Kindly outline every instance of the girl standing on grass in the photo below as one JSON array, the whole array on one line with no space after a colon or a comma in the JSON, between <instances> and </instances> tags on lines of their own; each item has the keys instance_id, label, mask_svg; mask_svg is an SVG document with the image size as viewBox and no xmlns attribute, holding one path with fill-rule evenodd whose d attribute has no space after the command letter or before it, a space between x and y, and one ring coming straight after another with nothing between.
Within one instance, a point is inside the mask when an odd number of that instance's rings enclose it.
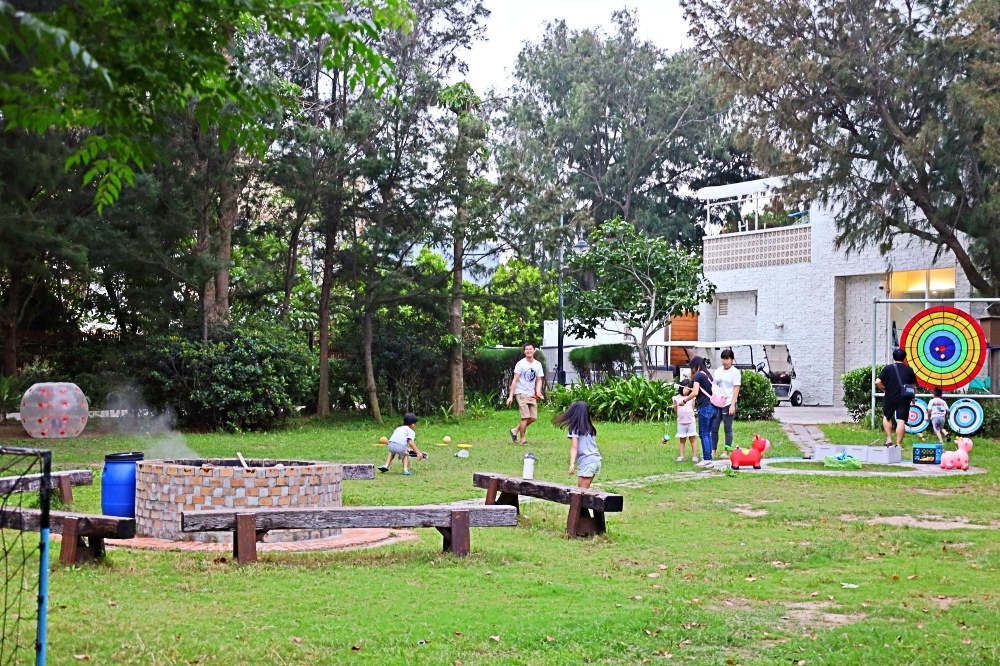
<instances>
[{"instance_id":1,"label":"girl standing on grass","mask_svg":"<svg viewBox=\"0 0 1000 666\"><path fill-rule=\"evenodd\" d=\"M601 470L602 458L596 444L596 429L591 421L588 404L583 401L574 401L564 412L553 419L553 423L560 427L566 427L572 443L570 455L569 475L577 474L578 488L590 488L593 479Z\"/></svg>"}]
</instances>

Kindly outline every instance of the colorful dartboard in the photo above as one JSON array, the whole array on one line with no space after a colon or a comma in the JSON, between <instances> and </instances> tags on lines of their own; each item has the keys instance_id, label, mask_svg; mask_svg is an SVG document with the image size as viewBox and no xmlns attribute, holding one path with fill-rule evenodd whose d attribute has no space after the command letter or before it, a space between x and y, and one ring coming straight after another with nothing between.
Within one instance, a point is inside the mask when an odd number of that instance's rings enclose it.
<instances>
[{"instance_id":1,"label":"colorful dartboard","mask_svg":"<svg viewBox=\"0 0 1000 666\"><path fill-rule=\"evenodd\" d=\"M907 362L915 373L919 383L926 388L940 387L945 391L951 391L965 386L975 379L984 365L986 353L986 341L983 331L978 322L967 313L949 306L936 306L920 312L908 322L901 335L900 346L907 352Z\"/></svg>"},{"instance_id":2,"label":"colorful dartboard","mask_svg":"<svg viewBox=\"0 0 1000 666\"><path fill-rule=\"evenodd\" d=\"M948 423L952 432L963 436L973 434L980 429L984 421L984 411L977 401L966 398L955 401L950 407Z\"/></svg>"},{"instance_id":3,"label":"colorful dartboard","mask_svg":"<svg viewBox=\"0 0 1000 666\"><path fill-rule=\"evenodd\" d=\"M907 433L914 434L918 434L926 430L930 423L927 403L921 399L915 398L909 409L905 429Z\"/></svg>"}]
</instances>

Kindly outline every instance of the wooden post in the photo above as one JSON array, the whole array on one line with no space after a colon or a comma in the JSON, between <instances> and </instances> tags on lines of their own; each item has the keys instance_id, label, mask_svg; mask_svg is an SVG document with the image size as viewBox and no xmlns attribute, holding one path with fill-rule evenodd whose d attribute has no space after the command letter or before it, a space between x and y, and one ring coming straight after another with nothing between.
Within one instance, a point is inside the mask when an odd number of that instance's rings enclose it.
<instances>
[{"instance_id":1,"label":"wooden post","mask_svg":"<svg viewBox=\"0 0 1000 666\"><path fill-rule=\"evenodd\" d=\"M69 565L76 564L78 559L78 552L80 539L79 534L79 518L68 517L63 520L62 531L62 541L60 553L60 563L64 565Z\"/></svg>"},{"instance_id":2,"label":"wooden post","mask_svg":"<svg viewBox=\"0 0 1000 666\"><path fill-rule=\"evenodd\" d=\"M520 514L519 503L519 497L517 493L500 492L499 496L496 501L495 504L514 506Z\"/></svg>"},{"instance_id":3,"label":"wooden post","mask_svg":"<svg viewBox=\"0 0 1000 666\"><path fill-rule=\"evenodd\" d=\"M470 514L468 510L456 510L451 512L450 548L448 549L457 557L464 557L469 555L471 549L470 540Z\"/></svg>"},{"instance_id":4,"label":"wooden post","mask_svg":"<svg viewBox=\"0 0 1000 666\"><path fill-rule=\"evenodd\" d=\"M103 537L98 537L92 536L88 538L88 548L92 551L94 558L103 558L106 553L104 539Z\"/></svg>"},{"instance_id":5,"label":"wooden post","mask_svg":"<svg viewBox=\"0 0 1000 666\"><path fill-rule=\"evenodd\" d=\"M601 511L594 510L593 512L595 529L595 533L599 535L606 533L606 529L605 512Z\"/></svg>"},{"instance_id":6,"label":"wooden post","mask_svg":"<svg viewBox=\"0 0 1000 666\"><path fill-rule=\"evenodd\" d=\"M69 505L73 503L72 479L66 474L57 474L58 488L60 499L64 505Z\"/></svg>"},{"instance_id":7,"label":"wooden post","mask_svg":"<svg viewBox=\"0 0 1000 666\"><path fill-rule=\"evenodd\" d=\"M570 499L567 526L567 532L570 538L574 538L577 536L578 528L582 507L582 494L578 492L573 491L569 493Z\"/></svg>"},{"instance_id":8,"label":"wooden post","mask_svg":"<svg viewBox=\"0 0 1000 666\"><path fill-rule=\"evenodd\" d=\"M499 481L496 478L492 478L488 481L486 498L485 505L492 505L496 504L497 494Z\"/></svg>"},{"instance_id":9,"label":"wooden post","mask_svg":"<svg viewBox=\"0 0 1000 666\"><path fill-rule=\"evenodd\" d=\"M257 563L256 536L256 515L252 513L241 513L236 515L236 529L233 536L233 543L234 557L239 564Z\"/></svg>"}]
</instances>

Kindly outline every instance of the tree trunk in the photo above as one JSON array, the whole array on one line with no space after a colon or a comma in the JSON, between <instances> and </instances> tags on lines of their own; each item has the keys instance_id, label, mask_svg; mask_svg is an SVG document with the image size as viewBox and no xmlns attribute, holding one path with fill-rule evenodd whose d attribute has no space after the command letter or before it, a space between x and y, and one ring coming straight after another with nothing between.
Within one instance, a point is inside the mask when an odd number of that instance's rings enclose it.
<instances>
[{"instance_id":1,"label":"tree trunk","mask_svg":"<svg viewBox=\"0 0 1000 666\"><path fill-rule=\"evenodd\" d=\"M280 315L287 316L290 311L290 302L292 292L295 286L296 278L299 262L299 246L302 227L305 217L297 214L296 219L290 234L286 259L284 268L285 272L283 300L280 309Z\"/></svg>"},{"instance_id":2,"label":"tree trunk","mask_svg":"<svg viewBox=\"0 0 1000 666\"><path fill-rule=\"evenodd\" d=\"M464 357L462 340L463 336L463 300L464 226L464 211L460 210L458 214L459 219L454 234L452 284L450 309L449 334L453 337L450 358L450 369L452 414L456 416L463 416L465 412L464 391Z\"/></svg>"},{"instance_id":3,"label":"tree trunk","mask_svg":"<svg viewBox=\"0 0 1000 666\"><path fill-rule=\"evenodd\" d=\"M637 341L637 347L640 359L640 367L643 378L650 379L648 355L648 339L644 334L641 340Z\"/></svg>"},{"instance_id":4,"label":"tree trunk","mask_svg":"<svg viewBox=\"0 0 1000 666\"><path fill-rule=\"evenodd\" d=\"M2 317L4 342L3 357L3 374L12 377L17 375L17 363L18 359L17 350L19 297L18 299L20 289L19 278L12 270L10 286Z\"/></svg>"},{"instance_id":5,"label":"tree trunk","mask_svg":"<svg viewBox=\"0 0 1000 666\"><path fill-rule=\"evenodd\" d=\"M379 406L377 386L374 373L372 352L373 336L373 329L372 314L366 310L362 316L363 342L363 359L367 394L369 406L373 419L379 423L383 421Z\"/></svg>"},{"instance_id":6,"label":"tree trunk","mask_svg":"<svg viewBox=\"0 0 1000 666\"><path fill-rule=\"evenodd\" d=\"M330 301L333 279L333 269L334 259L332 250L333 242L331 238L327 238L323 262L323 277L319 307L319 322L318 320L320 354L319 385L317 401L317 416L324 417L330 415L329 378Z\"/></svg>"}]
</instances>

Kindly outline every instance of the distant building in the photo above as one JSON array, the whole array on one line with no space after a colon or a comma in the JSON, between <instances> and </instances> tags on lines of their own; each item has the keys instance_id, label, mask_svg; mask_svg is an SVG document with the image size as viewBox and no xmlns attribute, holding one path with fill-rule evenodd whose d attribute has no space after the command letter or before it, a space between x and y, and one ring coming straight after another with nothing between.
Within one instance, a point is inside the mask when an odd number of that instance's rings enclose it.
<instances>
[{"instance_id":1,"label":"distant building","mask_svg":"<svg viewBox=\"0 0 1000 666\"><path fill-rule=\"evenodd\" d=\"M704 341L750 338L787 342L806 405L840 405L842 400L841 374L872 363L873 298L925 298L922 304L883 304L878 307L877 361L885 363L910 317L942 298L971 297L972 289L950 252L935 259L935 247L911 237L898 237L891 253L883 257L876 248L849 254L835 247L836 225L832 211L815 205L795 218L796 224L767 229L755 228L756 213L781 183L780 178L701 189L696 195L708 205L708 234L704 240L705 274L717 288L715 301L701 305L697 336ZM711 211L725 205L739 205L747 214L737 230L723 234L711 221ZM966 307L978 317L982 311Z\"/></svg>"}]
</instances>

